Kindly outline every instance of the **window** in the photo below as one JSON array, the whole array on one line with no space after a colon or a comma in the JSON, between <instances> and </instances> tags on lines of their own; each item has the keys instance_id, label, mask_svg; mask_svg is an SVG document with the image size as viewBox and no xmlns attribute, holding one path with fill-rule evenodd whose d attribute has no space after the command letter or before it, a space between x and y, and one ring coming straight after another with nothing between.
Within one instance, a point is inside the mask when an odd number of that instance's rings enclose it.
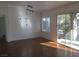
<instances>
[{"instance_id":1,"label":"window","mask_svg":"<svg viewBox=\"0 0 79 59\"><path fill-rule=\"evenodd\" d=\"M46 17L42 18L42 31L45 32L50 32L50 17Z\"/></svg>"},{"instance_id":2,"label":"window","mask_svg":"<svg viewBox=\"0 0 79 59\"><path fill-rule=\"evenodd\" d=\"M79 13L70 13L72 14L67 14L57 15L57 42L61 44L65 45L72 48L79 50Z\"/></svg>"}]
</instances>

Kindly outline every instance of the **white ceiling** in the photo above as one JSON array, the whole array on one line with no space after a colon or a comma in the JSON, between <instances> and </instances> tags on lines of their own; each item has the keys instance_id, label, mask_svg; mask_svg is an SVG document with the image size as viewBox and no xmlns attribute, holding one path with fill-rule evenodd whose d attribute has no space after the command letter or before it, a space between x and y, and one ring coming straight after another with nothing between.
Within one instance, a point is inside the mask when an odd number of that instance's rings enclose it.
<instances>
[{"instance_id":1,"label":"white ceiling","mask_svg":"<svg viewBox=\"0 0 79 59\"><path fill-rule=\"evenodd\" d=\"M62 5L67 4L72 2L60 1L62 2L54 1L40 1L38 2L29 2L34 8L36 11L43 11L48 9L55 8Z\"/></svg>"},{"instance_id":2,"label":"white ceiling","mask_svg":"<svg viewBox=\"0 0 79 59\"><path fill-rule=\"evenodd\" d=\"M72 0L71 2L69 1L10 1L12 2L9 1L8 3L16 5L20 5L25 6L28 4L33 6L33 10L36 11L42 11L47 10L53 8L54 8L67 4L72 3Z\"/></svg>"}]
</instances>

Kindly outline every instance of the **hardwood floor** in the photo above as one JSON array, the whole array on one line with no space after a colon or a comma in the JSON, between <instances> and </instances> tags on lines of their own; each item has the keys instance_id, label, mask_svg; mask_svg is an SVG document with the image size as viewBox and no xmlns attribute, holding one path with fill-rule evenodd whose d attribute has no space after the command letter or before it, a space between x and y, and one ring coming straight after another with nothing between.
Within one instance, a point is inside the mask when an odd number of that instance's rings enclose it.
<instances>
[{"instance_id":1,"label":"hardwood floor","mask_svg":"<svg viewBox=\"0 0 79 59\"><path fill-rule=\"evenodd\" d=\"M79 58L79 51L77 51L73 49L67 47L54 42L49 40L47 40L43 38L35 38L33 39L19 40L11 42L8 43L8 56L11 57L72 57L70 56L75 57L77 57L78 56Z\"/></svg>"}]
</instances>

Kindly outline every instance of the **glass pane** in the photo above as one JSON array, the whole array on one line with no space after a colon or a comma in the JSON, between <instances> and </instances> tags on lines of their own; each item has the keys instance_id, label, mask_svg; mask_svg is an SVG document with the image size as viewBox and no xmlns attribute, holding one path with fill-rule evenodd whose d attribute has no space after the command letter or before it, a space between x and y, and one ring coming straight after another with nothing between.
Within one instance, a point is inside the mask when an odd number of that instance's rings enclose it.
<instances>
[{"instance_id":1,"label":"glass pane","mask_svg":"<svg viewBox=\"0 0 79 59\"><path fill-rule=\"evenodd\" d=\"M71 15L70 14L66 14L65 17L65 36L66 44L67 46L71 46L71 40L72 38L71 39L72 35L72 31L71 24L72 20L70 18Z\"/></svg>"},{"instance_id":2,"label":"glass pane","mask_svg":"<svg viewBox=\"0 0 79 59\"><path fill-rule=\"evenodd\" d=\"M74 14L73 27L73 33L72 46L71 47L75 49L79 50L79 13L75 13L77 14Z\"/></svg>"},{"instance_id":3,"label":"glass pane","mask_svg":"<svg viewBox=\"0 0 79 59\"><path fill-rule=\"evenodd\" d=\"M46 32L50 32L50 17L46 17L42 19L42 31Z\"/></svg>"},{"instance_id":4,"label":"glass pane","mask_svg":"<svg viewBox=\"0 0 79 59\"><path fill-rule=\"evenodd\" d=\"M65 26L65 15L58 15L57 18L57 36L58 42L61 42L64 38L65 40L65 28L64 30Z\"/></svg>"},{"instance_id":5,"label":"glass pane","mask_svg":"<svg viewBox=\"0 0 79 59\"><path fill-rule=\"evenodd\" d=\"M71 44L71 30L72 32L71 25L70 14L65 14L61 15L58 15L57 18L57 41L62 44Z\"/></svg>"},{"instance_id":6,"label":"glass pane","mask_svg":"<svg viewBox=\"0 0 79 59\"><path fill-rule=\"evenodd\" d=\"M46 31L46 19L44 17L42 20L42 31Z\"/></svg>"},{"instance_id":7,"label":"glass pane","mask_svg":"<svg viewBox=\"0 0 79 59\"><path fill-rule=\"evenodd\" d=\"M46 18L47 22L46 21L47 28L47 32L50 32L50 17L48 17Z\"/></svg>"}]
</instances>

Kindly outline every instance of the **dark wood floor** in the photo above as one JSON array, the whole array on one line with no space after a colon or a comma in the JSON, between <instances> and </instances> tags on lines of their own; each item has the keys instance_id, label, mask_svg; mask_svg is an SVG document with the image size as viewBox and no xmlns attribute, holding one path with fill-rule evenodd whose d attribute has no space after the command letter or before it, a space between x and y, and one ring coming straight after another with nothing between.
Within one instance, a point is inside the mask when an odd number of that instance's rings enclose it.
<instances>
[{"instance_id":1,"label":"dark wood floor","mask_svg":"<svg viewBox=\"0 0 79 59\"><path fill-rule=\"evenodd\" d=\"M8 43L8 56L11 57L69 57L73 56L77 57L78 56L79 58L79 51L77 51L73 49L69 48L59 44L49 40L47 40L43 38L35 38L33 39L19 40L11 42Z\"/></svg>"}]
</instances>

